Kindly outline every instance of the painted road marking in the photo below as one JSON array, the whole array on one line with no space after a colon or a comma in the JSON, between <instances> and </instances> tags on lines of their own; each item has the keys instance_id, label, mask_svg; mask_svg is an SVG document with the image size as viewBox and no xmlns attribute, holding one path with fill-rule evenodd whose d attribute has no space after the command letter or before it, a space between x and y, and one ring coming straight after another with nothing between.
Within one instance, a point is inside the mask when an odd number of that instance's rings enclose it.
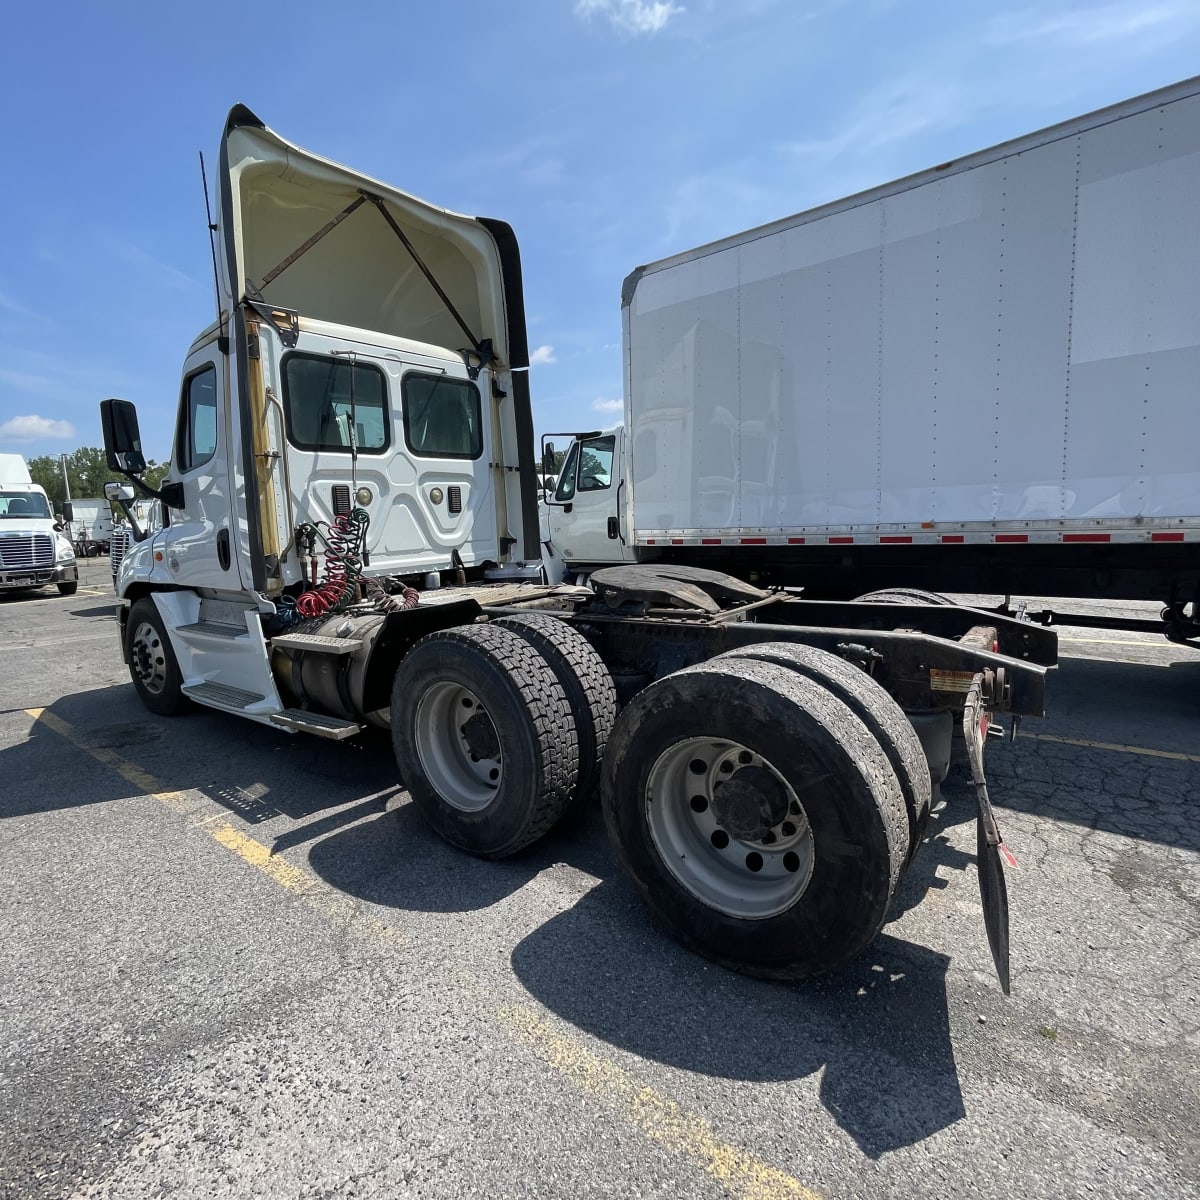
<instances>
[{"instance_id":1,"label":"painted road marking","mask_svg":"<svg viewBox=\"0 0 1200 1200\"><path fill-rule=\"evenodd\" d=\"M530 1046L539 1059L578 1089L623 1116L648 1139L674 1154L690 1160L741 1200L822 1200L820 1194L731 1144L720 1141L707 1121L688 1113L678 1103L643 1085L620 1067L558 1031L554 1024L526 1005L501 1009L498 1023L506 1036ZM269 847L237 830L220 810L195 816L208 805L190 793L167 790L151 775L111 750L91 745L81 731L46 709L32 708L23 711L166 807L191 819L192 827L203 831L242 860L322 914L355 923L356 927L393 941L400 933L387 923L362 913L355 901L306 870L274 855ZM489 1011L488 990L475 977L454 972L480 1000L480 1008Z\"/></svg>"},{"instance_id":2,"label":"painted road marking","mask_svg":"<svg viewBox=\"0 0 1200 1200\"><path fill-rule=\"evenodd\" d=\"M1142 756L1200 763L1200 755L1129 745L1066 737L1056 735L1035 733L1027 734L1023 732L1021 737L1028 737L1035 740L1095 749L1133 754Z\"/></svg>"},{"instance_id":3,"label":"painted road marking","mask_svg":"<svg viewBox=\"0 0 1200 1200\"><path fill-rule=\"evenodd\" d=\"M558 1032L554 1025L526 1006L509 1006L499 1012L502 1022L558 1073L568 1078L578 1089L619 1112L646 1137L674 1153L701 1162L705 1172L743 1200L820 1200L819 1194L801 1185L797 1180L718 1140L707 1122L684 1111L678 1104L643 1086L620 1067Z\"/></svg>"}]
</instances>

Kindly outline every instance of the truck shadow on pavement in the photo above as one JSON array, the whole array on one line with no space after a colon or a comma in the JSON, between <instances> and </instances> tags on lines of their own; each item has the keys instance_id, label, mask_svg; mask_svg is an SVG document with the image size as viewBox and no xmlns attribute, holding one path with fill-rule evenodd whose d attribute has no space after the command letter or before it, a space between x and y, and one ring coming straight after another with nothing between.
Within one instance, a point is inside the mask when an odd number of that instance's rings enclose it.
<instances>
[{"instance_id":1,"label":"truck shadow on pavement","mask_svg":"<svg viewBox=\"0 0 1200 1200\"><path fill-rule=\"evenodd\" d=\"M554 873L555 892L579 899L523 938L511 953L513 972L535 999L576 1027L643 1058L706 1075L749 1082L786 1082L820 1074L819 1097L842 1128L872 1157L925 1139L966 1115L951 1044L946 992L947 956L884 934L858 960L833 976L807 984L772 983L741 977L688 952L657 927L620 869L595 806L581 813L525 854L499 862L481 862L459 854L431 834L407 802L378 818L338 832L310 846L308 865L330 885L373 904L401 910L432 912L483 910L502 901L544 872Z\"/></svg>"}]
</instances>

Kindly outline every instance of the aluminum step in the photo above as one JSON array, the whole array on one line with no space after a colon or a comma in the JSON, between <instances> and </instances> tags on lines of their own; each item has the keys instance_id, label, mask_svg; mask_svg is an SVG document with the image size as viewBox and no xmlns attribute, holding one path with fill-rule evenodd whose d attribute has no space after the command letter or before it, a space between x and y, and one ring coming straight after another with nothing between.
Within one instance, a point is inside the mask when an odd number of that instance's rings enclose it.
<instances>
[{"instance_id":1,"label":"aluminum step","mask_svg":"<svg viewBox=\"0 0 1200 1200\"><path fill-rule=\"evenodd\" d=\"M175 631L188 637L196 635L230 640L243 639L249 640L247 628L243 626L239 626L218 622L202 620L194 623L177 626Z\"/></svg>"},{"instance_id":2,"label":"aluminum step","mask_svg":"<svg viewBox=\"0 0 1200 1200\"><path fill-rule=\"evenodd\" d=\"M203 681L198 683L184 684L181 689L184 694L203 704L229 711L244 711L265 701L265 696L231 686L210 681Z\"/></svg>"},{"instance_id":3,"label":"aluminum step","mask_svg":"<svg viewBox=\"0 0 1200 1200\"><path fill-rule=\"evenodd\" d=\"M273 647L338 655L352 653L361 648L363 643L356 639L296 632L277 635L270 640Z\"/></svg>"},{"instance_id":4,"label":"aluminum step","mask_svg":"<svg viewBox=\"0 0 1200 1200\"><path fill-rule=\"evenodd\" d=\"M351 721L294 708L290 708L270 716L273 724L333 740L342 740L362 731L363 726Z\"/></svg>"}]
</instances>

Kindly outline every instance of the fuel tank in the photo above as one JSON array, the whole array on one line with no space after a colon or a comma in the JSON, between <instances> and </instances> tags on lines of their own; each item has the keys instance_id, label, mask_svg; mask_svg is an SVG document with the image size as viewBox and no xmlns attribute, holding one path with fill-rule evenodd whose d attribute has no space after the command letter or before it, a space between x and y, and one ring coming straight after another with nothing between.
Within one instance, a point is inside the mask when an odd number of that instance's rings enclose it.
<instances>
[{"instance_id":1,"label":"fuel tank","mask_svg":"<svg viewBox=\"0 0 1200 1200\"><path fill-rule=\"evenodd\" d=\"M385 728L389 727L390 711L387 707L364 711L367 670L375 644L385 627L387 614L375 612L360 614L341 612L301 622L271 639L271 667L280 694L288 705Z\"/></svg>"}]
</instances>

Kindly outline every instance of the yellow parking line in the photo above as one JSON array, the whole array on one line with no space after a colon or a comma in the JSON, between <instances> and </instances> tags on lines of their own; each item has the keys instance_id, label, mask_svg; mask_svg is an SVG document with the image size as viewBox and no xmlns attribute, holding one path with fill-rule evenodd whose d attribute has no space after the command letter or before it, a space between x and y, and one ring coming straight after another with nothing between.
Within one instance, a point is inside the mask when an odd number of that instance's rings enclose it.
<instances>
[{"instance_id":1,"label":"yellow parking line","mask_svg":"<svg viewBox=\"0 0 1200 1200\"><path fill-rule=\"evenodd\" d=\"M1149 757L1200 763L1200 755L1193 755L1185 753L1123 744L1111 743L1047 734L1034 733L1024 735L1036 740L1102 750L1126 753Z\"/></svg>"},{"instance_id":2,"label":"yellow parking line","mask_svg":"<svg viewBox=\"0 0 1200 1200\"><path fill-rule=\"evenodd\" d=\"M742 1200L819 1200L819 1195L786 1174L764 1164L736 1148L719 1140L707 1122L686 1112L677 1103L640 1084L623 1069L558 1032L554 1025L529 1008L512 1006L501 1010L501 1020L546 1063L584 1092L625 1116L643 1135L673 1153L698 1161L706 1172Z\"/></svg>"},{"instance_id":3,"label":"yellow parking line","mask_svg":"<svg viewBox=\"0 0 1200 1200\"><path fill-rule=\"evenodd\" d=\"M498 1013L500 1027L509 1037L527 1044L543 1062L581 1091L621 1114L649 1140L692 1162L742 1200L821 1200L821 1196L789 1175L718 1139L708 1122L685 1111L678 1103L637 1082L628 1072L562 1033L528 1006L511 1006ZM220 814L209 812L191 823L254 868L325 915L354 920L359 928L391 941L398 933L391 925L359 912L355 901L309 872L273 855L271 849L240 831ZM186 792L168 790L149 773L110 750L91 745L82 733L58 716L38 707L25 712L162 804L184 815L196 808ZM483 998L488 990L470 975L465 977L472 991Z\"/></svg>"}]
</instances>

